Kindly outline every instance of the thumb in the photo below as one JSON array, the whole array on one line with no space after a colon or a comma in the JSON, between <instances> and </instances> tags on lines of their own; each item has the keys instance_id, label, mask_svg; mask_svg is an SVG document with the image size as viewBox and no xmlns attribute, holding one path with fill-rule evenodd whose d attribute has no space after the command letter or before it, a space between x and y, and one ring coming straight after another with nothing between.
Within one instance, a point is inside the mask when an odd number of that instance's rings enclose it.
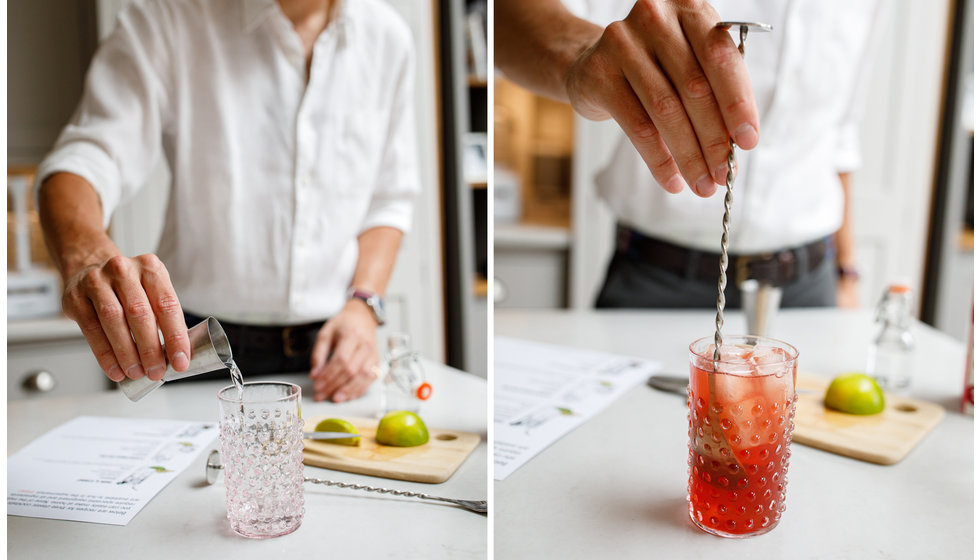
<instances>
[{"instance_id":1,"label":"thumb","mask_svg":"<svg viewBox=\"0 0 980 560\"><path fill-rule=\"evenodd\" d=\"M311 360L311 374L324 366L327 360L333 345L334 331L331 324L327 323L318 334L312 351Z\"/></svg>"}]
</instances>

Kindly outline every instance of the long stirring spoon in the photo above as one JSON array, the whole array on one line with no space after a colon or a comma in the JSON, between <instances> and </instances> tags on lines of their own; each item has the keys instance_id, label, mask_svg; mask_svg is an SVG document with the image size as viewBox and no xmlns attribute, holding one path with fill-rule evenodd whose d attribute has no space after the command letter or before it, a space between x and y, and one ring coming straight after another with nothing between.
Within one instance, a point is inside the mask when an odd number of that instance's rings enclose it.
<instances>
[{"instance_id":1,"label":"long stirring spoon","mask_svg":"<svg viewBox=\"0 0 980 560\"><path fill-rule=\"evenodd\" d=\"M721 254L719 264L718 294L716 304L715 330L713 360L716 370L721 357L722 337L721 330L724 323L725 291L727 284L728 250L735 171L735 142L730 137L728 161L728 171L726 177L726 193L724 199L723 231L721 241ZM724 479L723 465L730 459L731 474L738 480L745 480L745 470L731 446L727 438L722 436L718 445L712 448L711 456L713 460L705 465L713 472L712 480ZM739 53L744 57L744 44L749 31L766 32L773 30L770 24L750 22L719 22L715 28L728 29L735 26L739 26ZM712 428L722 434L720 417L714 405L717 401L716 375L708 375L709 406L707 408L707 415Z\"/></svg>"},{"instance_id":2,"label":"long stirring spoon","mask_svg":"<svg viewBox=\"0 0 980 560\"><path fill-rule=\"evenodd\" d=\"M719 264L720 273L718 283L718 294L716 302L715 337L715 345L713 359L717 362L720 358L720 351L722 344L721 330L724 323L723 313L726 301L724 293L727 285L728 250L735 171L735 141L730 138L729 145L730 149L727 162L728 168L726 179L726 193L724 199L723 232L721 240L721 254ZM744 59L744 44L749 31L767 32L772 30L772 26L768 24L751 22L719 22L715 28L729 29L734 26L739 26L739 39L738 50Z\"/></svg>"},{"instance_id":3,"label":"long stirring spoon","mask_svg":"<svg viewBox=\"0 0 980 560\"><path fill-rule=\"evenodd\" d=\"M442 497L421 493L354 484L309 477L304 477L303 481L311 483L348 489L378 493L451 503L473 512L485 514L488 512L488 505L486 500L468 500ZM210 485L215 483L224 467L218 450L212 450L208 457L206 465L206 482Z\"/></svg>"}]
</instances>

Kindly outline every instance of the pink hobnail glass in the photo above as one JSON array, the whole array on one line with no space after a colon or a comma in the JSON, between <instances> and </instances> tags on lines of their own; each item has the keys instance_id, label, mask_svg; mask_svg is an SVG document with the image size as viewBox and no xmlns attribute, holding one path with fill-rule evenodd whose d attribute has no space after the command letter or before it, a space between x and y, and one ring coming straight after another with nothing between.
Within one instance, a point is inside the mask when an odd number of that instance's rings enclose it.
<instances>
[{"instance_id":1,"label":"pink hobnail glass","mask_svg":"<svg viewBox=\"0 0 980 560\"><path fill-rule=\"evenodd\" d=\"M227 516L235 533L250 538L270 538L291 533L300 526L304 513L302 435L303 422L300 417L301 387L290 383L261 382L245 383L241 395L235 386L226 387L218 393L220 420L220 442L225 474Z\"/></svg>"},{"instance_id":2,"label":"pink hobnail glass","mask_svg":"<svg viewBox=\"0 0 980 560\"><path fill-rule=\"evenodd\" d=\"M739 538L761 534L772 530L780 520L785 509L786 485L796 401L795 384L798 354L794 347L774 339L742 335L726 336L719 358L715 360L713 336L698 340L690 345L689 423L689 470L688 497L690 518L700 529L719 536Z\"/></svg>"}]
</instances>

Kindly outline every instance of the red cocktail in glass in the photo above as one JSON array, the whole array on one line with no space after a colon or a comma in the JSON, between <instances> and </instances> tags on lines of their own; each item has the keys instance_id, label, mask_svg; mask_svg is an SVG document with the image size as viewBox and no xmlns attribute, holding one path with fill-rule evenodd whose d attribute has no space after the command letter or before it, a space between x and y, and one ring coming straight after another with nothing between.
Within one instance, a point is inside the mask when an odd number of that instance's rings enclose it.
<instances>
[{"instance_id":1,"label":"red cocktail in glass","mask_svg":"<svg viewBox=\"0 0 980 560\"><path fill-rule=\"evenodd\" d=\"M719 359L714 360L714 339L710 337L695 341L690 348L689 420L689 476L688 499L691 519L703 530L716 535L739 538L768 532L777 524L785 507L786 483L796 399L795 386L798 351L788 344L769 338L737 335L725 337Z\"/></svg>"}]
</instances>

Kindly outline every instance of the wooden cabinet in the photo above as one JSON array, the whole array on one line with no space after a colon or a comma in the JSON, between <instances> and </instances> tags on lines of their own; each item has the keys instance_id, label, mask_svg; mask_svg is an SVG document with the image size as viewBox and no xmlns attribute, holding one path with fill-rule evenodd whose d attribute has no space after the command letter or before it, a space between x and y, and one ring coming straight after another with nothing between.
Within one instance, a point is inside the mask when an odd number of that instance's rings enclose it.
<instances>
[{"instance_id":1,"label":"wooden cabinet","mask_svg":"<svg viewBox=\"0 0 980 560\"><path fill-rule=\"evenodd\" d=\"M494 84L494 150L495 164L494 291L495 305L502 308L559 308L568 306L572 218L572 186L571 169L574 149L573 112L568 105L530 93L498 75Z\"/></svg>"}]
</instances>

